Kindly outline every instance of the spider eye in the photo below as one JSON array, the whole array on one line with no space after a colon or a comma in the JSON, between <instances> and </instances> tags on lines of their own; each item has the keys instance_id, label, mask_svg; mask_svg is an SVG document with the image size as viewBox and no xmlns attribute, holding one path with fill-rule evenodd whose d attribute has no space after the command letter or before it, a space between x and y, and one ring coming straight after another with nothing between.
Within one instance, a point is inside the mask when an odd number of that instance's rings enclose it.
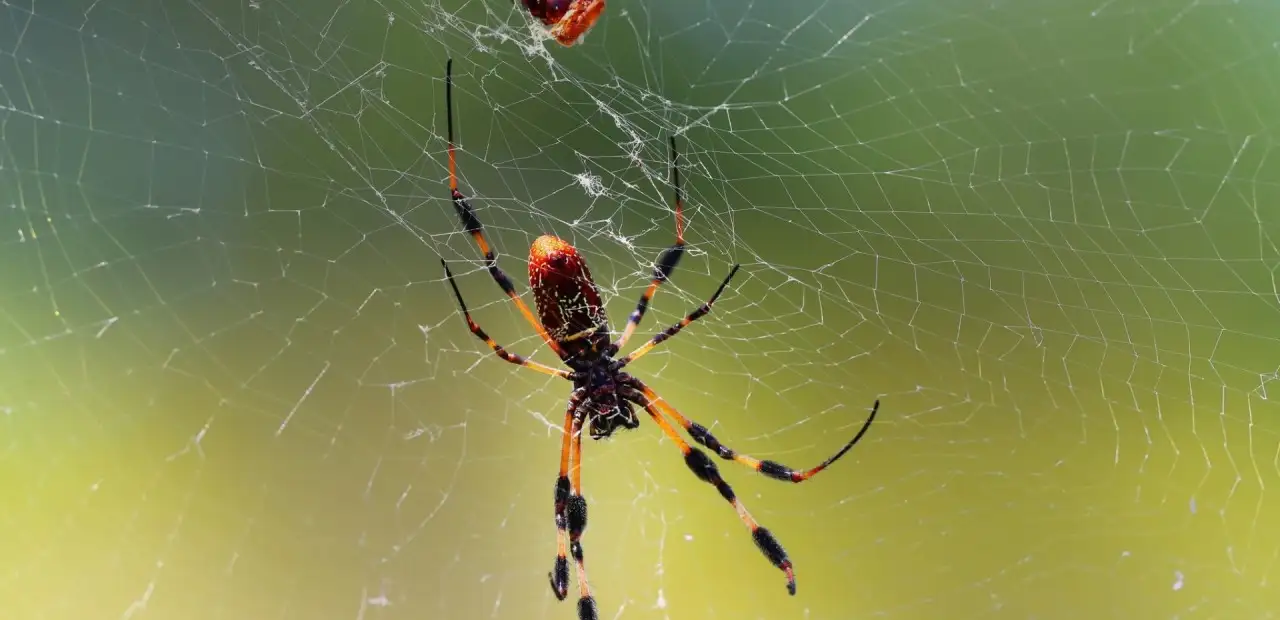
<instances>
[{"instance_id":1,"label":"spider eye","mask_svg":"<svg viewBox=\"0 0 1280 620\"><path fill-rule=\"evenodd\" d=\"M532 16L539 19L547 21L558 21L568 10L573 0L523 0L525 6Z\"/></svg>"}]
</instances>

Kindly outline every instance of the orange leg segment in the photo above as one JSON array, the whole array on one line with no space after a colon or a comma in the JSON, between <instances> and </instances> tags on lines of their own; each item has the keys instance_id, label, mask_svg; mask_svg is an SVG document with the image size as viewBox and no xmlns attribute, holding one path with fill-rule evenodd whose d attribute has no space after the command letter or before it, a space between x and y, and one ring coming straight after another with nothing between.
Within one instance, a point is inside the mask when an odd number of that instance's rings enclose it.
<instances>
[{"instance_id":1,"label":"orange leg segment","mask_svg":"<svg viewBox=\"0 0 1280 620\"><path fill-rule=\"evenodd\" d=\"M865 434L874 420L879 407L879 400L875 401L869 416L857 434L838 451L818 465L806 470L797 470L772 460L762 460L743 454L738 453L724 445L708 431L706 427L685 417L647 386L642 386L642 393L658 409L675 420L685 429L696 442L716 452L722 459L734 461L773 479L798 483L811 479L846 454Z\"/></svg>"},{"instance_id":2,"label":"orange leg segment","mask_svg":"<svg viewBox=\"0 0 1280 620\"><path fill-rule=\"evenodd\" d=\"M794 596L796 592L796 582L793 567L784 549L773 534L755 520L727 482L723 480L715 463L701 449L689 445L666 419L656 399L648 395L653 391L646 389L643 393L627 388L622 391L623 396L643 406L650 416L668 438L673 441L684 456L685 463L697 477L715 487L724 499L732 505L740 519L749 530L756 545L773 565L784 572L787 580L787 591Z\"/></svg>"},{"instance_id":3,"label":"orange leg segment","mask_svg":"<svg viewBox=\"0 0 1280 620\"><path fill-rule=\"evenodd\" d=\"M543 340L561 359L565 359L565 353L559 345L548 333L530 309L518 295L512 282L497 264L497 255L485 236L483 228L473 209L458 188L458 183L453 124L452 87L452 60L447 61L446 80L446 90L448 137L448 152L451 199L465 229L473 238L484 257L486 266L491 276L507 296L511 299L528 322L532 325Z\"/></svg>"}]
</instances>

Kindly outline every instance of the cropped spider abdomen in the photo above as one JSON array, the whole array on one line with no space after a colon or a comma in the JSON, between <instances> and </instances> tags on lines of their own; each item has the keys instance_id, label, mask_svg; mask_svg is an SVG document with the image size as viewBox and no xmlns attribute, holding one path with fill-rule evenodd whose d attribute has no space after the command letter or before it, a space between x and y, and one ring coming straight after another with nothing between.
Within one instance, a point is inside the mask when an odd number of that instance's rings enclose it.
<instances>
[{"instance_id":1,"label":"cropped spider abdomen","mask_svg":"<svg viewBox=\"0 0 1280 620\"><path fill-rule=\"evenodd\" d=\"M575 43L592 28L605 8L605 0L523 0L523 4L530 15L548 27L548 34L562 45L569 46Z\"/></svg>"},{"instance_id":2,"label":"cropped spider abdomen","mask_svg":"<svg viewBox=\"0 0 1280 620\"><path fill-rule=\"evenodd\" d=\"M524 5L531 15L540 20L547 25L552 25L561 19L568 12L573 0L523 0Z\"/></svg>"}]
</instances>

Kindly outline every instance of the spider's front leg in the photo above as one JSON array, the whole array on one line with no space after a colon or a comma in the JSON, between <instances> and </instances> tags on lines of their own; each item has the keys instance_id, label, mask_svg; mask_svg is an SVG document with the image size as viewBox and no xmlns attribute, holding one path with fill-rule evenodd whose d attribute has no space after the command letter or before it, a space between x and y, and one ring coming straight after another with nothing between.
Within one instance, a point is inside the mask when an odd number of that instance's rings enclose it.
<instances>
[{"instance_id":1,"label":"spider's front leg","mask_svg":"<svg viewBox=\"0 0 1280 620\"><path fill-rule=\"evenodd\" d=\"M723 444L703 425L691 420L683 415L647 386L633 377L627 376L628 385L642 392L645 398L665 414L682 426L696 442L715 452L720 458L733 461L775 480L799 483L811 479L845 455L868 431L877 414L880 402L876 400L868 417L857 434L839 450L816 466L805 470L798 470L776 461L759 459L736 451Z\"/></svg>"},{"instance_id":2,"label":"spider's front leg","mask_svg":"<svg viewBox=\"0 0 1280 620\"><path fill-rule=\"evenodd\" d=\"M567 598L568 584L568 561L566 555L566 549L575 560L580 590L578 609L579 620L597 620L596 602L591 594L586 574L584 556L580 539L587 523L587 504L581 493L581 443L582 421L578 414L584 401L586 392L585 388L578 388L572 393L565 415L559 473L555 486L555 521L557 529L557 555L553 570L548 577L554 594L559 601Z\"/></svg>"},{"instance_id":3,"label":"spider's front leg","mask_svg":"<svg viewBox=\"0 0 1280 620\"><path fill-rule=\"evenodd\" d=\"M756 545L771 563L786 575L788 592L794 596L796 592L796 581L792 564L785 550L771 531L759 524L736 495L733 489L721 476L716 465L704 451L687 443L665 418L655 402L637 389L625 387L620 390L624 398L644 407L654 421L683 454L686 464L699 479L714 486L725 500L732 505L740 519L749 530Z\"/></svg>"}]
</instances>

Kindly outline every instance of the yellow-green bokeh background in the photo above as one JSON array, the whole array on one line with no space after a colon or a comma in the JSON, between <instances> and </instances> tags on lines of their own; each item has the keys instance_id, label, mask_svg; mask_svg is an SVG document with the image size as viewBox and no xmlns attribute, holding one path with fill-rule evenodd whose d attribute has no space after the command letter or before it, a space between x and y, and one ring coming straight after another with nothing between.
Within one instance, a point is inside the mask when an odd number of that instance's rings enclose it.
<instances>
[{"instance_id":1,"label":"yellow-green bokeh background","mask_svg":"<svg viewBox=\"0 0 1280 620\"><path fill-rule=\"evenodd\" d=\"M692 476L652 425L587 448L585 483L592 518L584 543L602 618L1272 618L1280 608L1280 411L1273 405L1280 363L1278 106L1277 9L1265 3L1111 2L769 2L617 0L582 47L541 51L507 2L134 2L5 4L0 21L0 619L573 618L573 604L554 602L545 579L554 551L551 499L565 384L497 362L467 332L441 279L438 257L452 260L478 319L500 342L526 353L538 344L482 271L446 200L441 70L454 56L464 177L509 271L520 275L529 240L551 230L583 247L619 318L646 284L648 262L670 238L664 138L683 131L694 252L655 302L644 332L674 320L706 296L733 260L745 270L712 315L635 366L635 371L736 449L806 467L853 432L876 397L882 416L861 446L824 476L792 488L724 467L753 513L779 535L798 567L799 595L791 599L723 501ZM573 175L594 174L608 193L592 199Z\"/></svg>"}]
</instances>

